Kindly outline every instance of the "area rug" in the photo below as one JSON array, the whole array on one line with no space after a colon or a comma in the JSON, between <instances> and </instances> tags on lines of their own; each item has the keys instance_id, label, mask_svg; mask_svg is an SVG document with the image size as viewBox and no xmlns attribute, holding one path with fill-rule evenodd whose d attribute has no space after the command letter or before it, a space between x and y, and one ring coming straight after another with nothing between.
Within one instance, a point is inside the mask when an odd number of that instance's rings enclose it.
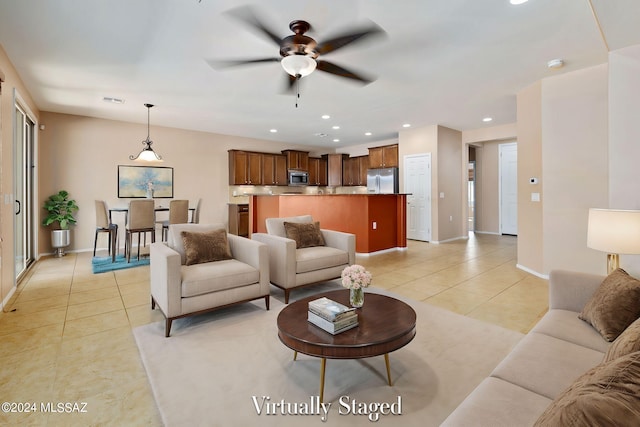
<instances>
[{"instance_id":1,"label":"area rug","mask_svg":"<svg viewBox=\"0 0 640 427\"><path fill-rule=\"evenodd\" d=\"M215 312L174 321L171 338L164 338L164 321L134 328L134 335L163 421L166 426L297 426L302 425L367 426L375 421L377 425L438 426L493 369L523 336L519 333L459 315L428 304L409 300L383 290L372 289L367 291L393 296L410 304L417 312L417 335L408 345L390 354L392 386L387 385L384 357L355 360L327 360L323 408L318 402L320 359L300 354L293 361L293 352L282 344L277 337L276 317L285 304L272 296L271 310L265 311L263 300L231 307ZM293 296L301 298L307 294L293 292Z\"/></svg>"},{"instance_id":2,"label":"area rug","mask_svg":"<svg viewBox=\"0 0 640 427\"><path fill-rule=\"evenodd\" d=\"M149 258L140 258L140 261L136 258L132 258L129 264L123 255L116 255L116 263L112 263L111 257L92 257L92 269L94 274L102 273L117 270L137 267L150 264Z\"/></svg>"}]
</instances>

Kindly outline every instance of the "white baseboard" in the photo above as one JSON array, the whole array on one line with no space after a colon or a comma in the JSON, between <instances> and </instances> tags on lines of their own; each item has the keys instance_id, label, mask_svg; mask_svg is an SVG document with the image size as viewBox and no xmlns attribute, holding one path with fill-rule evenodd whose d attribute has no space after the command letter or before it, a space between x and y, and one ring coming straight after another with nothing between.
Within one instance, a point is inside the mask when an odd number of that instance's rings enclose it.
<instances>
[{"instance_id":1,"label":"white baseboard","mask_svg":"<svg viewBox=\"0 0 640 427\"><path fill-rule=\"evenodd\" d=\"M549 276L535 271L528 268L519 264L516 264L516 267L526 272L543 279L548 280L549 278Z\"/></svg>"},{"instance_id":2,"label":"white baseboard","mask_svg":"<svg viewBox=\"0 0 640 427\"><path fill-rule=\"evenodd\" d=\"M361 256L368 256L376 254L381 254L390 252L401 251L406 251L408 247L394 247L396 248L391 248L378 251L376 251L368 253L362 253L356 252L356 255Z\"/></svg>"},{"instance_id":3,"label":"white baseboard","mask_svg":"<svg viewBox=\"0 0 640 427\"><path fill-rule=\"evenodd\" d=\"M474 231L474 233L479 234L497 235L499 236L502 234L498 232L484 231Z\"/></svg>"},{"instance_id":4,"label":"white baseboard","mask_svg":"<svg viewBox=\"0 0 640 427\"><path fill-rule=\"evenodd\" d=\"M0 306L1 309L4 310L4 308L7 304L11 298L14 294L16 290L16 286L13 286L7 295L1 303Z\"/></svg>"}]
</instances>

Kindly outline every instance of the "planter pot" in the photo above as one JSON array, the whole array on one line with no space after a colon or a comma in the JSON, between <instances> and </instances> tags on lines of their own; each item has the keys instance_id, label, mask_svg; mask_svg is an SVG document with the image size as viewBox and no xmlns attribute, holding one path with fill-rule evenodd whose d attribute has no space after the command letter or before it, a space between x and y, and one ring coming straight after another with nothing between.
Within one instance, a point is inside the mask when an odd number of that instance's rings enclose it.
<instances>
[{"instance_id":1,"label":"planter pot","mask_svg":"<svg viewBox=\"0 0 640 427\"><path fill-rule=\"evenodd\" d=\"M51 230L51 242L52 246L55 250L55 257L61 257L65 255L64 248L70 245L70 232L69 228L64 230Z\"/></svg>"}]
</instances>

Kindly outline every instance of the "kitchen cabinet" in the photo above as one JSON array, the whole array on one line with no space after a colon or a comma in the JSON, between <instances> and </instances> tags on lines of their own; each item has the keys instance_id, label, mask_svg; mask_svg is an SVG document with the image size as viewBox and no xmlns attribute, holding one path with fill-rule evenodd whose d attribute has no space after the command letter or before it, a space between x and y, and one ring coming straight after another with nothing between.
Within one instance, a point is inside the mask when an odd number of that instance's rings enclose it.
<instances>
[{"instance_id":1,"label":"kitchen cabinet","mask_svg":"<svg viewBox=\"0 0 640 427\"><path fill-rule=\"evenodd\" d=\"M343 186L363 186L367 184L367 171L369 167L369 156L358 156L354 157L350 157L343 162Z\"/></svg>"},{"instance_id":2,"label":"kitchen cabinet","mask_svg":"<svg viewBox=\"0 0 640 427\"><path fill-rule=\"evenodd\" d=\"M399 167L398 144L379 147L369 148L369 168L380 168Z\"/></svg>"},{"instance_id":3,"label":"kitchen cabinet","mask_svg":"<svg viewBox=\"0 0 640 427\"><path fill-rule=\"evenodd\" d=\"M349 156L346 154L327 154L322 156L322 158L327 160L327 171L328 176L327 183L328 186L343 186L343 167L343 163L348 160Z\"/></svg>"},{"instance_id":4,"label":"kitchen cabinet","mask_svg":"<svg viewBox=\"0 0 640 427\"><path fill-rule=\"evenodd\" d=\"M249 204L229 204L228 206L229 216L228 214L229 233L232 234L244 237L249 237Z\"/></svg>"},{"instance_id":5,"label":"kitchen cabinet","mask_svg":"<svg viewBox=\"0 0 640 427\"><path fill-rule=\"evenodd\" d=\"M323 158L315 158L309 157L309 185L327 186L328 182L327 173L327 160Z\"/></svg>"},{"instance_id":6,"label":"kitchen cabinet","mask_svg":"<svg viewBox=\"0 0 640 427\"><path fill-rule=\"evenodd\" d=\"M287 160L285 155L266 153L262 153L262 181L263 185L276 185L287 186Z\"/></svg>"},{"instance_id":7,"label":"kitchen cabinet","mask_svg":"<svg viewBox=\"0 0 640 427\"><path fill-rule=\"evenodd\" d=\"M262 154L260 153L251 152L236 150L229 150L229 185L262 185Z\"/></svg>"},{"instance_id":8,"label":"kitchen cabinet","mask_svg":"<svg viewBox=\"0 0 640 427\"><path fill-rule=\"evenodd\" d=\"M286 155L287 161L287 168L300 170L307 171L309 170L309 153L307 152L295 150L283 150L282 153Z\"/></svg>"}]
</instances>

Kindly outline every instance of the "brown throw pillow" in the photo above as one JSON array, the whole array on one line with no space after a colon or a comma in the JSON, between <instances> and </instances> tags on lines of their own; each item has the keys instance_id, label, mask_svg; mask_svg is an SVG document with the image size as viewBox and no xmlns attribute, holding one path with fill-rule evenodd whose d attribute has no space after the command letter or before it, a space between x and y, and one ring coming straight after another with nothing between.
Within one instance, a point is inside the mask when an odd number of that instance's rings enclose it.
<instances>
[{"instance_id":1,"label":"brown throw pillow","mask_svg":"<svg viewBox=\"0 0 640 427\"><path fill-rule=\"evenodd\" d=\"M190 265L223 260L232 259L230 248L228 243L226 230L223 229L213 230L213 231L198 233L183 231L181 232L185 253L186 260L185 265Z\"/></svg>"},{"instance_id":2,"label":"brown throw pillow","mask_svg":"<svg viewBox=\"0 0 640 427\"><path fill-rule=\"evenodd\" d=\"M284 222L285 233L286 237L295 241L296 243L296 248L304 248L318 246L325 246L325 242L320 227L319 222L311 223L298 223L288 222Z\"/></svg>"},{"instance_id":3,"label":"brown throw pillow","mask_svg":"<svg viewBox=\"0 0 640 427\"><path fill-rule=\"evenodd\" d=\"M619 268L606 277L579 315L580 319L589 323L608 341L613 341L634 321L640 316L640 281L628 275L624 270Z\"/></svg>"},{"instance_id":4,"label":"brown throw pillow","mask_svg":"<svg viewBox=\"0 0 640 427\"><path fill-rule=\"evenodd\" d=\"M614 426L619 427L640 425L640 352L637 352L618 358L608 363L603 363L588 371L580 377L566 390L553 401L536 422L534 427L567 426Z\"/></svg>"},{"instance_id":5,"label":"brown throw pillow","mask_svg":"<svg viewBox=\"0 0 640 427\"><path fill-rule=\"evenodd\" d=\"M609 348L603 360L603 364L622 356L635 352L640 351L640 318L639 318L623 331L615 340Z\"/></svg>"}]
</instances>

